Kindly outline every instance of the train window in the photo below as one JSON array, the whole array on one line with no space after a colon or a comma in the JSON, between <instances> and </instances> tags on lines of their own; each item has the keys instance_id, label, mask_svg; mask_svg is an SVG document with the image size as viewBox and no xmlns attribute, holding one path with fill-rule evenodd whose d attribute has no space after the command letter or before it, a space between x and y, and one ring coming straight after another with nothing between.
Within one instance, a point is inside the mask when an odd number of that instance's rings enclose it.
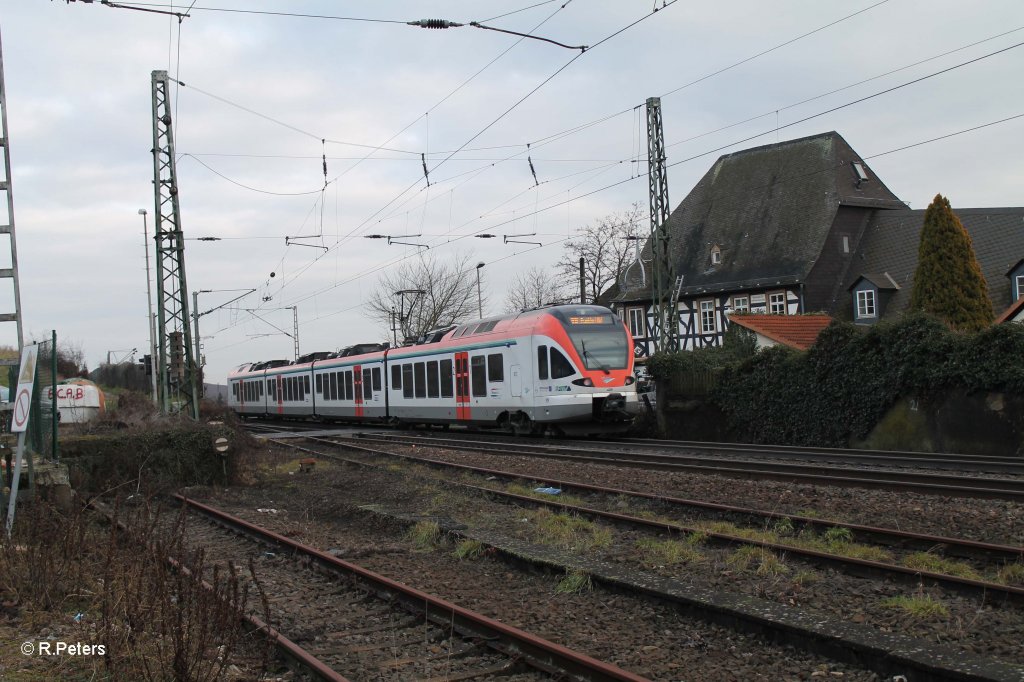
<instances>
[{"instance_id":1,"label":"train window","mask_svg":"<svg viewBox=\"0 0 1024 682\"><path fill-rule=\"evenodd\" d=\"M362 387L364 400L372 399L373 395L372 377L370 369L364 369L362 372Z\"/></svg>"},{"instance_id":2,"label":"train window","mask_svg":"<svg viewBox=\"0 0 1024 682\"><path fill-rule=\"evenodd\" d=\"M489 354L487 357L488 377L488 381L493 382L503 382L503 356L499 353L495 354Z\"/></svg>"},{"instance_id":3,"label":"train window","mask_svg":"<svg viewBox=\"0 0 1024 682\"><path fill-rule=\"evenodd\" d=\"M485 366L485 355L472 356L470 363L472 391L473 397L485 397L487 393Z\"/></svg>"},{"instance_id":4,"label":"train window","mask_svg":"<svg viewBox=\"0 0 1024 682\"><path fill-rule=\"evenodd\" d=\"M427 381L427 397L431 398L435 398L439 397L438 361L430 361L426 363Z\"/></svg>"},{"instance_id":5,"label":"train window","mask_svg":"<svg viewBox=\"0 0 1024 682\"><path fill-rule=\"evenodd\" d=\"M382 390L382 376L380 367L374 367L372 370L372 382L374 391L378 391Z\"/></svg>"},{"instance_id":6,"label":"train window","mask_svg":"<svg viewBox=\"0 0 1024 682\"><path fill-rule=\"evenodd\" d=\"M551 365L551 379L558 379L574 375L575 370L569 360L557 349L553 347L550 349Z\"/></svg>"},{"instance_id":7,"label":"train window","mask_svg":"<svg viewBox=\"0 0 1024 682\"><path fill-rule=\"evenodd\" d=\"M545 345L540 345L537 350L538 370L538 378L541 380L546 380L549 378L548 365L548 347Z\"/></svg>"},{"instance_id":8,"label":"train window","mask_svg":"<svg viewBox=\"0 0 1024 682\"><path fill-rule=\"evenodd\" d=\"M453 387L452 383L453 377L453 364L451 359L440 360L440 397L449 398L453 396Z\"/></svg>"},{"instance_id":9,"label":"train window","mask_svg":"<svg viewBox=\"0 0 1024 682\"><path fill-rule=\"evenodd\" d=\"M397 390L402 388L402 372L401 365L391 365L391 389Z\"/></svg>"},{"instance_id":10,"label":"train window","mask_svg":"<svg viewBox=\"0 0 1024 682\"><path fill-rule=\"evenodd\" d=\"M422 361L414 364L415 394L415 398L425 398L427 391L425 375L425 365Z\"/></svg>"},{"instance_id":11,"label":"train window","mask_svg":"<svg viewBox=\"0 0 1024 682\"><path fill-rule=\"evenodd\" d=\"M499 320L493 320L482 324L477 328L476 333L488 332L493 330L497 324Z\"/></svg>"},{"instance_id":12,"label":"train window","mask_svg":"<svg viewBox=\"0 0 1024 682\"><path fill-rule=\"evenodd\" d=\"M353 376L351 371L347 371L345 374L345 400L354 400L353 380Z\"/></svg>"},{"instance_id":13,"label":"train window","mask_svg":"<svg viewBox=\"0 0 1024 682\"><path fill-rule=\"evenodd\" d=\"M303 379L304 393L309 393L310 391L310 381L309 376L304 376Z\"/></svg>"},{"instance_id":14,"label":"train window","mask_svg":"<svg viewBox=\"0 0 1024 682\"><path fill-rule=\"evenodd\" d=\"M413 368L412 364L407 363L402 365L402 374L403 398L413 398Z\"/></svg>"},{"instance_id":15,"label":"train window","mask_svg":"<svg viewBox=\"0 0 1024 682\"><path fill-rule=\"evenodd\" d=\"M323 394L323 376L321 373L320 375L316 375L315 379L315 383L316 393Z\"/></svg>"},{"instance_id":16,"label":"train window","mask_svg":"<svg viewBox=\"0 0 1024 682\"><path fill-rule=\"evenodd\" d=\"M305 399L306 393L308 386L308 377L299 377L297 381L298 381L299 393L299 400L304 401Z\"/></svg>"}]
</instances>

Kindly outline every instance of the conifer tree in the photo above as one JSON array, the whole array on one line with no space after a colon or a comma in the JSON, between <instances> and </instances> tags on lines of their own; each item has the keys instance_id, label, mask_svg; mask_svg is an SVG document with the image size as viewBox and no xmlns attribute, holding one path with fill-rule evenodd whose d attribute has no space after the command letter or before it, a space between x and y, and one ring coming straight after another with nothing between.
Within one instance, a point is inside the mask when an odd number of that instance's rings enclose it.
<instances>
[{"instance_id":1,"label":"conifer tree","mask_svg":"<svg viewBox=\"0 0 1024 682\"><path fill-rule=\"evenodd\" d=\"M965 331L978 331L992 324L994 316L987 286L974 252L971 238L954 212L947 198L937 195L926 211L920 238L918 260L910 303L912 309L931 313L944 320L954 329Z\"/></svg>"}]
</instances>

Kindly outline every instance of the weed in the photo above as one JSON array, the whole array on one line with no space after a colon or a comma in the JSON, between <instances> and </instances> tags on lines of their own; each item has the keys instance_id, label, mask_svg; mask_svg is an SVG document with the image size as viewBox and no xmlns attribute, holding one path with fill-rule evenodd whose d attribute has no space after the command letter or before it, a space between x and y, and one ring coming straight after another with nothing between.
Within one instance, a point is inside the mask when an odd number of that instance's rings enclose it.
<instances>
[{"instance_id":1,"label":"weed","mask_svg":"<svg viewBox=\"0 0 1024 682\"><path fill-rule=\"evenodd\" d=\"M436 522L430 521L420 521L408 531L407 537L419 551L432 551L441 538L441 528Z\"/></svg>"},{"instance_id":2,"label":"weed","mask_svg":"<svg viewBox=\"0 0 1024 682\"><path fill-rule=\"evenodd\" d=\"M852 543L853 539L852 533L848 528L835 526L828 529L823 535L823 539L826 544L832 546Z\"/></svg>"},{"instance_id":3,"label":"weed","mask_svg":"<svg viewBox=\"0 0 1024 682\"><path fill-rule=\"evenodd\" d=\"M703 546L708 541L708 534L701 531L694 531L687 535L686 540L687 544L694 547Z\"/></svg>"},{"instance_id":4,"label":"weed","mask_svg":"<svg viewBox=\"0 0 1024 682\"><path fill-rule=\"evenodd\" d=\"M559 582L556 586L555 592L561 594L577 594L593 590L593 583L589 574L582 571L570 570L566 574Z\"/></svg>"},{"instance_id":5,"label":"weed","mask_svg":"<svg viewBox=\"0 0 1024 682\"><path fill-rule=\"evenodd\" d=\"M747 545L738 548L727 557L726 562L737 570L744 571L750 568L751 564L756 561L761 549L757 547Z\"/></svg>"},{"instance_id":6,"label":"weed","mask_svg":"<svg viewBox=\"0 0 1024 682\"><path fill-rule=\"evenodd\" d=\"M809 586L817 583L820 579L819 575L813 571L803 570L796 573L793 578L793 583L798 586L803 587Z\"/></svg>"},{"instance_id":7,"label":"weed","mask_svg":"<svg viewBox=\"0 0 1024 682\"><path fill-rule=\"evenodd\" d=\"M756 571L757 575L776 577L787 573L791 570L779 557L769 550L763 550L760 555L759 560L760 562Z\"/></svg>"},{"instance_id":8,"label":"weed","mask_svg":"<svg viewBox=\"0 0 1024 682\"><path fill-rule=\"evenodd\" d=\"M673 566L681 563L686 564L702 561L703 557L700 552L687 543L671 540L657 540L650 538L645 538L637 542L637 548L641 554L641 563L648 567L663 566L661 567Z\"/></svg>"},{"instance_id":9,"label":"weed","mask_svg":"<svg viewBox=\"0 0 1024 682\"><path fill-rule=\"evenodd\" d=\"M781 518L773 524L773 532L780 537L788 537L794 535L795 531L792 521L788 518Z\"/></svg>"},{"instance_id":10,"label":"weed","mask_svg":"<svg viewBox=\"0 0 1024 682\"><path fill-rule=\"evenodd\" d=\"M919 619L924 619L934 617L948 617L949 611L944 604L928 595L919 595L915 596L902 596L885 599L881 603L881 607L900 609L912 616Z\"/></svg>"},{"instance_id":11,"label":"weed","mask_svg":"<svg viewBox=\"0 0 1024 682\"><path fill-rule=\"evenodd\" d=\"M485 546L479 541L467 539L463 539L458 542L453 554L454 557L461 560L473 560L480 557L485 550Z\"/></svg>"},{"instance_id":12,"label":"weed","mask_svg":"<svg viewBox=\"0 0 1024 682\"><path fill-rule=\"evenodd\" d=\"M970 579L980 579L981 577L976 570L967 563L948 559L926 552L919 552L906 557L902 563L907 567L917 570L926 571Z\"/></svg>"},{"instance_id":13,"label":"weed","mask_svg":"<svg viewBox=\"0 0 1024 682\"><path fill-rule=\"evenodd\" d=\"M998 582L1008 585L1024 586L1024 563L1008 564L1002 567L998 572L996 578Z\"/></svg>"},{"instance_id":14,"label":"weed","mask_svg":"<svg viewBox=\"0 0 1024 682\"><path fill-rule=\"evenodd\" d=\"M609 546L612 541L612 531L576 515L560 512L556 513L542 508L530 514L531 525L535 539L541 543L561 547L566 549L583 550Z\"/></svg>"}]
</instances>

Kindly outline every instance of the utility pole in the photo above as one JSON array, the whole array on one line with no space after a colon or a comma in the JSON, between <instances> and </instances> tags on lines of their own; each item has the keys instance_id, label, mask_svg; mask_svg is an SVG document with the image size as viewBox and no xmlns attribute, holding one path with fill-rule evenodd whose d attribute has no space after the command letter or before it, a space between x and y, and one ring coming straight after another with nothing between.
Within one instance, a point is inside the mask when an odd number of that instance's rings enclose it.
<instances>
[{"instance_id":1,"label":"utility pole","mask_svg":"<svg viewBox=\"0 0 1024 682\"><path fill-rule=\"evenodd\" d=\"M657 314L653 316L657 351L670 351L678 350L678 315L675 291L675 280L669 247L669 235L667 223L670 212L667 181L667 171L660 98L653 97L646 100L648 144L648 165L650 219L653 256L653 304L657 306Z\"/></svg>"},{"instance_id":2,"label":"utility pole","mask_svg":"<svg viewBox=\"0 0 1024 682\"><path fill-rule=\"evenodd\" d=\"M580 299L581 305L586 304L586 287L585 264L585 258L581 256L579 259L579 273Z\"/></svg>"},{"instance_id":3,"label":"utility pole","mask_svg":"<svg viewBox=\"0 0 1024 682\"><path fill-rule=\"evenodd\" d=\"M482 308L481 278L481 270L486 264L483 262L479 262L476 267L477 280L478 298L478 313L479 319L483 319Z\"/></svg>"},{"instance_id":4,"label":"utility pole","mask_svg":"<svg viewBox=\"0 0 1024 682\"><path fill-rule=\"evenodd\" d=\"M297 361L300 355L299 327L297 310L297 306L290 306L293 313L293 326L294 332L293 336L294 352L294 359Z\"/></svg>"},{"instance_id":5,"label":"utility pole","mask_svg":"<svg viewBox=\"0 0 1024 682\"><path fill-rule=\"evenodd\" d=\"M148 325L150 338L149 347L150 364L149 368L152 381L152 397L154 404L158 406L157 381L157 373L154 366L158 353L156 342L155 320L153 310L150 276L149 250L148 245L147 210L142 208L137 211L143 218L143 228L144 246L147 281Z\"/></svg>"},{"instance_id":6,"label":"utility pole","mask_svg":"<svg viewBox=\"0 0 1024 682\"><path fill-rule=\"evenodd\" d=\"M199 397L198 392L199 372L194 358L189 323L189 306L184 263L184 241L181 225L170 100L169 78L166 71L152 71L153 148L155 211L157 302L160 383L158 388L161 409L163 413L180 412L198 420Z\"/></svg>"}]
</instances>

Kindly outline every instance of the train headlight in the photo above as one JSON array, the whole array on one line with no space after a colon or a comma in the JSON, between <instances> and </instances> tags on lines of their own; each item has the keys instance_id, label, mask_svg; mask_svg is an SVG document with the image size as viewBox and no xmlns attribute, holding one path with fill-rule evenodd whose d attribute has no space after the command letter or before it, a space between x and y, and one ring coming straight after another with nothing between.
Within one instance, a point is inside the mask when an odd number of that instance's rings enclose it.
<instances>
[{"instance_id":1,"label":"train headlight","mask_svg":"<svg viewBox=\"0 0 1024 682\"><path fill-rule=\"evenodd\" d=\"M634 377L633 376L629 376L625 379L624 384L625 386L632 385L636 381Z\"/></svg>"},{"instance_id":2,"label":"train headlight","mask_svg":"<svg viewBox=\"0 0 1024 682\"><path fill-rule=\"evenodd\" d=\"M594 383L592 379L588 378L577 379L570 382L575 385L586 387L593 387Z\"/></svg>"}]
</instances>

